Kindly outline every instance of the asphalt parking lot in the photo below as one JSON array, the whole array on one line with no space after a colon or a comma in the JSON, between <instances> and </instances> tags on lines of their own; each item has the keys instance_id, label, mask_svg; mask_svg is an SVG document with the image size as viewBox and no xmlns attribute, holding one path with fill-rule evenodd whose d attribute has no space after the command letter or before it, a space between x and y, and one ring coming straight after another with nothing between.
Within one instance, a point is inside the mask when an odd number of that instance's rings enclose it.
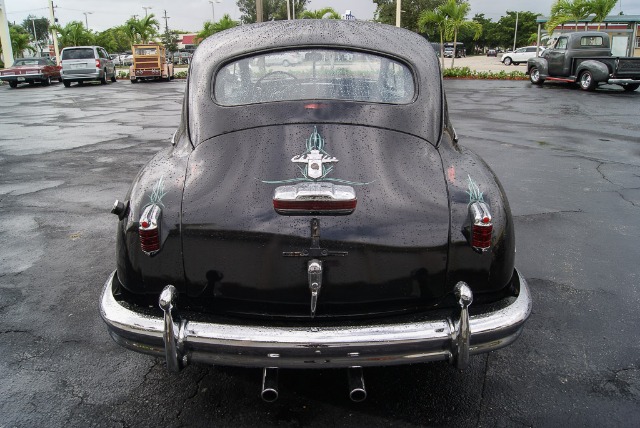
<instances>
[{"instance_id":1,"label":"asphalt parking lot","mask_svg":"<svg viewBox=\"0 0 640 428\"><path fill-rule=\"evenodd\" d=\"M625 93L612 86L591 94L559 85L532 86L526 81L445 81L450 112L462 144L480 153L500 178L508 196L516 223L517 265L531 285L535 307L520 339L510 347L471 359L470 367L462 373L444 362L364 370L369 397L362 404L348 401L345 372L329 370L281 371L279 400L269 405L259 398L260 370L191 365L179 374L168 374L162 360L128 351L112 342L98 313L98 293L114 265L116 216L108 214L114 199L123 197L139 168L169 141L178 123L185 82L178 81L132 85L125 81L103 85L0 88L0 340L0 427L252 426L505 426L637 426L640 414L640 280L638 240L640 236L640 91Z\"/></svg>"}]
</instances>

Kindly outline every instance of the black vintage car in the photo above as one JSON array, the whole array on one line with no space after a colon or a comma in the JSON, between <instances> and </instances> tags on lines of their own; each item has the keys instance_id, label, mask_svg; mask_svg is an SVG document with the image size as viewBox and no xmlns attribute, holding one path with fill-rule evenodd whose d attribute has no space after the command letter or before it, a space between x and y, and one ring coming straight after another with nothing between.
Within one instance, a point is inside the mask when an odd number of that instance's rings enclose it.
<instances>
[{"instance_id":1,"label":"black vintage car","mask_svg":"<svg viewBox=\"0 0 640 428\"><path fill-rule=\"evenodd\" d=\"M263 399L277 398L277 368L347 368L352 400L366 397L361 367L447 360L464 369L470 355L492 351L515 341L531 311L531 297L525 280L514 267L514 227L507 199L495 175L479 157L461 146L448 116L438 59L429 43L415 33L389 26L357 21L307 20L245 25L205 39L194 54L185 92L181 123L168 147L156 155L139 173L124 201L116 201L112 212L117 214L117 268L106 281L99 305L113 340L132 350L165 357L169 369L177 371L192 362L263 368ZM300 58L294 65L271 60L273 56Z\"/></svg>"}]
</instances>

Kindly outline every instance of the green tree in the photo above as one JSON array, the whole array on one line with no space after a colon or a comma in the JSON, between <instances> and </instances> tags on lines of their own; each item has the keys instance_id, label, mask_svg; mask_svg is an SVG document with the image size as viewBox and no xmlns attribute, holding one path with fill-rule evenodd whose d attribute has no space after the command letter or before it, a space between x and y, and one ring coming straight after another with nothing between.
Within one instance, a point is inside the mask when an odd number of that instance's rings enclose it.
<instances>
[{"instance_id":1,"label":"green tree","mask_svg":"<svg viewBox=\"0 0 640 428\"><path fill-rule=\"evenodd\" d=\"M598 31L600 30L601 24L613 9L618 1L619 0L589 0L590 12L595 14L594 20L598 22Z\"/></svg>"},{"instance_id":2,"label":"green tree","mask_svg":"<svg viewBox=\"0 0 640 428\"><path fill-rule=\"evenodd\" d=\"M421 13L425 11L432 11L446 2L446 0L402 0L401 27L417 32L421 32L418 23ZM374 19L374 21L391 25L395 25L396 19L396 0L372 0L377 5ZM437 36L437 31L428 36ZM424 30L431 31L428 25Z\"/></svg>"},{"instance_id":3,"label":"green tree","mask_svg":"<svg viewBox=\"0 0 640 428\"><path fill-rule=\"evenodd\" d=\"M286 0L263 0L263 21L282 20L287 20L287 5ZM241 13L241 21L244 23L253 23L257 22L256 15L256 0L237 0L236 3ZM310 0L296 0L296 18L300 16L304 11Z\"/></svg>"},{"instance_id":4,"label":"green tree","mask_svg":"<svg viewBox=\"0 0 640 428\"><path fill-rule=\"evenodd\" d=\"M220 20L214 23L210 21L206 21L202 30L197 34L197 38L199 42L214 34L234 27L238 25L238 23L232 20L229 14L225 14Z\"/></svg>"},{"instance_id":5,"label":"green tree","mask_svg":"<svg viewBox=\"0 0 640 428\"><path fill-rule=\"evenodd\" d=\"M588 17L591 13L591 5L589 0L557 0L552 6L549 20L546 25L546 29L549 34L552 34L554 29L559 25L569 22L574 22L576 32L578 29L578 22Z\"/></svg>"},{"instance_id":6,"label":"green tree","mask_svg":"<svg viewBox=\"0 0 640 428\"><path fill-rule=\"evenodd\" d=\"M92 32L86 29L81 21L71 21L63 27L59 25L51 26L51 29L57 33L59 49L70 46L74 46L91 45L95 43L95 38Z\"/></svg>"},{"instance_id":7,"label":"green tree","mask_svg":"<svg viewBox=\"0 0 640 428\"><path fill-rule=\"evenodd\" d=\"M482 26L482 35L477 40L477 44L483 47L496 48L499 44L496 35L496 31L497 23L493 22L492 20L485 17L484 14L477 14L471 19L476 22ZM469 41L468 40L464 40L465 44Z\"/></svg>"},{"instance_id":8,"label":"green tree","mask_svg":"<svg viewBox=\"0 0 640 428\"><path fill-rule=\"evenodd\" d=\"M49 23L48 19L43 17L37 19L34 15L30 15L22 22L22 26L30 35L32 40L39 50L41 50L41 47L48 44L49 30ZM35 28L35 35L34 32L34 26Z\"/></svg>"},{"instance_id":9,"label":"green tree","mask_svg":"<svg viewBox=\"0 0 640 428\"><path fill-rule=\"evenodd\" d=\"M444 71L444 38L447 27L446 29L447 15L438 7L433 10L426 10L421 13L418 20L418 27L420 32L424 32L429 27L439 35L440 41L440 57L442 62L441 66L441 70Z\"/></svg>"},{"instance_id":10,"label":"green tree","mask_svg":"<svg viewBox=\"0 0 640 428\"><path fill-rule=\"evenodd\" d=\"M507 11L505 16L502 16L497 23L494 34L497 46L506 47L512 47L514 38L514 30L516 26L516 14L518 23L516 37L516 47L526 46L530 35L535 32L537 33L538 25L536 21L538 14L527 11Z\"/></svg>"},{"instance_id":11,"label":"green tree","mask_svg":"<svg viewBox=\"0 0 640 428\"><path fill-rule=\"evenodd\" d=\"M134 43L147 43L155 37L157 37L160 26L154 14L150 14L147 16L140 19L133 17L126 21L126 25L129 29L128 33Z\"/></svg>"},{"instance_id":12,"label":"green tree","mask_svg":"<svg viewBox=\"0 0 640 428\"><path fill-rule=\"evenodd\" d=\"M36 52L36 50L30 43L31 39L30 35L22 26L16 25L9 23L9 34L11 41L11 45L13 52L15 58L23 57L23 52L28 51L32 53Z\"/></svg>"},{"instance_id":13,"label":"green tree","mask_svg":"<svg viewBox=\"0 0 640 428\"><path fill-rule=\"evenodd\" d=\"M462 27L473 28L476 40L482 34L482 27L477 22L465 20L470 8L469 3L465 2L459 4L454 0L448 0L444 5L440 6L440 9L447 18L445 25L446 27L446 34L448 38L453 37L454 46L457 46L457 41L458 33ZM456 55L452 55L451 69L453 68Z\"/></svg>"},{"instance_id":14,"label":"green tree","mask_svg":"<svg viewBox=\"0 0 640 428\"><path fill-rule=\"evenodd\" d=\"M178 33L174 31L169 31L167 27L166 32L162 34L161 41L165 47L166 51L172 55L178 50Z\"/></svg>"},{"instance_id":15,"label":"green tree","mask_svg":"<svg viewBox=\"0 0 640 428\"><path fill-rule=\"evenodd\" d=\"M331 7L326 7L321 9L312 11L305 11L299 15L300 18L305 19L341 19L341 15Z\"/></svg>"},{"instance_id":16,"label":"green tree","mask_svg":"<svg viewBox=\"0 0 640 428\"><path fill-rule=\"evenodd\" d=\"M110 28L95 35L95 43L105 48L109 52L123 52L128 50L131 48L132 40L129 34L128 28L125 25Z\"/></svg>"}]
</instances>

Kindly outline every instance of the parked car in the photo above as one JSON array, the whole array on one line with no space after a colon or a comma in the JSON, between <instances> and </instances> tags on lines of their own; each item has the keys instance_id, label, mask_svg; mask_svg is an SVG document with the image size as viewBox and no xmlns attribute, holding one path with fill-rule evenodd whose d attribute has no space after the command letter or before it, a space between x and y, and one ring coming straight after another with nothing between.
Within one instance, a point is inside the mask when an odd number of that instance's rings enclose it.
<instances>
[{"instance_id":1,"label":"parked car","mask_svg":"<svg viewBox=\"0 0 640 428\"><path fill-rule=\"evenodd\" d=\"M126 66L130 66L133 65L133 54L128 54L121 56L122 60L122 65Z\"/></svg>"},{"instance_id":2,"label":"parked car","mask_svg":"<svg viewBox=\"0 0 640 428\"><path fill-rule=\"evenodd\" d=\"M199 44L190 67L180 124L170 143L142 168L122 201L116 201L111 212L117 215L116 269L109 275L101 293L100 310L112 338L126 348L166 358L167 368L176 372L192 362L263 368L262 399L277 399L277 368L347 368L350 398L358 402L366 397L361 367L447 360L464 369L472 355L503 348L517 339L532 308L527 280L514 268L515 245L514 224L502 186L484 161L460 145L447 111L438 59L425 37L403 29L360 20L279 21L242 26L215 34ZM295 74L262 66L273 56L316 52ZM323 58L350 53L356 60L333 67L320 63Z\"/></svg>"},{"instance_id":3,"label":"parked car","mask_svg":"<svg viewBox=\"0 0 640 428\"><path fill-rule=\"evenodd\" d=\"M463 43L459 42L458 41L456 46L455 52L456 58L466 57L466 49ZM447 57L452 57L454 54L454 44L448 42L444 44L444 56Z\"/></svg>"},{"instance_id":4,"label":"parked car","mask_svg":"<svg viewBox=\"0 0 640 428\"><path fill-rule=\"evenodd\" d=\"M557 39L553 48L548 50L539 58L533 58L528 60L528 74L532 83L540 85L546 80L568 83L578 83L582 90L593 91L601 84L618 84L627 92L636 91L640 86L640 58L634 57L613 57L611 51L610 35L604 32L582 31L583 32L567 33L562 35Z\"/></svg>"},{"instance_id":5,"label":"parked car","mask_svg":"<svg viewBox=\"0 0 640 428\"><path fill-rule=\"evenodd\" d=\"M8 68L0 70L0 80L8 82L11 88L16 88L19 84L24 83L33 84L40 83L44 86L50 85L52 80L56 80L61 81L60 66L58 66L48 58L20 58L15 60L12 66Z\"/></svg>"},{"instance_id":6,"label":"parked car","mask_svg":"<svg viewBox=\"0 0 640 428\"><path fill-rule=\"evenodd\" d=\"M512 64L515 65L519 65L520 63L527 62L528 59L536 57L536 51L540 54L544 51L544 47L530 46L519 48L512 52L511 51L504 53L501 59L501 62L508 66Z\"/></svg>"},{"instance_id":7,"label":"parked car","mask_svg":"<svg viewBox=\"0 0 640 428\"><path fill-rule=\"evenodd\" d=\"M286 52L284 53L279 53L271 55L265 57L265 65L281 65L285 67L296 65L301 63L306 53L296 52ZM336 58L336 60L342 60L342 58Z\"/></svg>"},{"instance_id":8,"label":"parked car","mask_svg":"<svg viewBox=\"0 0 640 428\"><path fill-rule=\"evenodd\" d=\"M191 52L187 51L183 51L181 52L175 52L173 55L173 63L176 64L189 64L193 54Z\"/></svg>"},{"instance_id":9,"label":"parked car","mask_svg":"<svg viewBox=\"0 0 640 428\"><path fill-rule=\"evenodd\" d=\"M64 48L61 53L62 77L63 83L65 87L70 87L72 82L77 82L81 84L88 81L99 81L103 84L107 84L109 78L112 82L116 82L116 70L115 65L104 48L97 46L76 46Z\"/></svg>"},{"instance_id":10,"label":"parked car","mask_svg":"<svg viewBox=\"0 0 640 428\"><path fill-rule=\"evenodd\" d=\"M494 49L489 49L487 52L487 57L492 57L490 56L497 57L497 51Z\"/></svg>"},{"instance_id":11,"label":"parked car","mask_svg":"<svg viewBox=\"0 0 640 428\"><path fill-rule=\"evenodd\" d=\"M114 65L119 66L117 65L122 65L122 57L118 54L110 54L109 56L112 61L113 61Z\"/></svg>"}]
</instances>

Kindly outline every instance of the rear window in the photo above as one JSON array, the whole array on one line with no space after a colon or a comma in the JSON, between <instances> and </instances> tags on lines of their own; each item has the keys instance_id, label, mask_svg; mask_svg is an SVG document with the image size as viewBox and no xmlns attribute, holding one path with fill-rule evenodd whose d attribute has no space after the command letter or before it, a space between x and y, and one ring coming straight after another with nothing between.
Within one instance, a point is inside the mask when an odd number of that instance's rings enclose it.
<instances>
[{"instance_id":1,"label":"rear window","mask_svg":"<svg viewBox=\"0 0 640 428\"><path fill-rule=\"evenodd\" d=\"M64 49L62 56L62 60L77 59L94 59L94 50L91 48L77 48L75 49Z\"/></svg>"},{"instance_id":2,"label":"rear window","mask_svg":"<svg viewBox=\"0 0 640 428\"><path fill-rule=\"evenodd\" d=\"M157 55L157 48L153 47L148 47L144 48L136 48L134 54L137 56L156 55Z\"/></svg>"},{"instance_id":3,"label":"rear window","mask_svg":"<svg viewBox=\"0 0 640 428\"><path fill-rule=\"evenodd\" d=\"M246 58L230 63L219 70L215 77L214 98L218 104L229 106L279 101L315 99L360 101L364 102L402 104L411 102L414 98L415 90L413 75L409 67L395 60L373 54L344 50L297 50L267 53Z\"/></svg>"},{"instance_id":4,"label":"rear window","mask_svg":"<svg viewBox=\"0 0 640 428\"><path fill-rule=\"evenodd\" d=\"M580 41L580 45L583 46L603 46L603 37L599 36L590 36L586 37L581 37Z\"/></svg>"}]
</instances>

